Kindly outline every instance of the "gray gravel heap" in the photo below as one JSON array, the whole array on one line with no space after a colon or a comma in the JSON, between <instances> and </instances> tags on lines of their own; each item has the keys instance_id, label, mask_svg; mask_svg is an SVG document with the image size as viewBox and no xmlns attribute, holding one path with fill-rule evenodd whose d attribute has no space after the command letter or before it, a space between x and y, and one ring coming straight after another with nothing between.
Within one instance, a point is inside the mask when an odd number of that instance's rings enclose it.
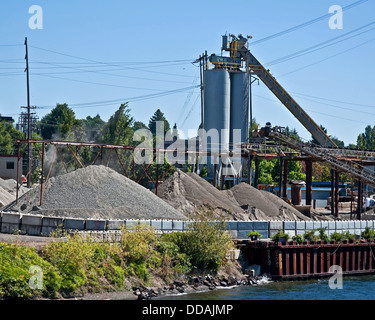
<instances>
[{"instance_id":1,"label":"gray gravel heap","mask_svg":"<svg viewBox=\"0 0 375 320\"><path fill-rule=\"evenodd\" d=\"M175 173L163 182L158 188L158 196L175 208L182 212L188 217L193 215L193 213L203 207L209 209L213 209L215 215L230 220L307 220L309 219L293 207L275 195L265 191L259 190L245 183L241 183L228 190L219 190L195 173L185 173L177 168Z\"/></svg>"},{"instance_id":2,"label":"gray gravel heap","mask_svg":"<svg viewBox=\"0 0 375 320\"><path fill-rule=\"evenodd\" d=\"M40 186L36 187L20 198L17 206L14 202L7 210L17 210L24 213L43 214L41 215L52 216L83 218L127 219L187 219L184 215L156 196L149 190L111 169L107 167L94 165L63 175L49 179L43 193L43 203L39 207L40 191Z\"/></svg>"}]
</instances>

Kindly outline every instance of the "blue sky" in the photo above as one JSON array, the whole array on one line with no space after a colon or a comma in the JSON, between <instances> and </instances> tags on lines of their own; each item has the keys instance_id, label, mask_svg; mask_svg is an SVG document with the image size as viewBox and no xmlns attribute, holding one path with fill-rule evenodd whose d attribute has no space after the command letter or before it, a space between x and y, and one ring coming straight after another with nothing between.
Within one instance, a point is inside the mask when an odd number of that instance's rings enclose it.
<instances>
[{"instance_id":1,"label":"blue sky","mask_svg":"<svg viewBox=\"0 0 375 320\"><path fill-rule=\"evenodd\" d=\"M0 5L1 14L0 23L0 114L13 116L17 121L21 106L26 104L25 52L24 38L28 37L29 48L31 105L37 106L37 115L41 118L58 103L68 103L79 119L99 114L105 121L117 110L121 102L129 101L131 112L135 119L147 123L157 108L162 110L171 124L176 123L184 131L197 128L200 122L200 109L199 88L194 88L199 82L199 69L191 63L203 52L220 54L221 36L226 33L253 35L249 48L252 52L317 123L327 128L329 134L344 140L345 144L355 143L358 134L364 131L366 125L375 125L375 86L373 82L375 42L374 16L375 4L373 0L365 1L343 12L343 29L330 30L327 18L292 32L252 45L255 41L327 14L331 5L347 6L358 0L274 1L181 1L109 1L3 0ZM253 115L262 126L269 120L273 125L294 127L303 138L310 139L310 135L261 82L253 87ZM28 23L31 16L28 12L31 5L39 5L43 10L43 30L31 30ZM271 63L278 59L318 44L328 40L323 49L278 63ZM330 41L333 37L344 41ZM352 31L346 37L336 38Z\"/></svg>"}]
</instances>

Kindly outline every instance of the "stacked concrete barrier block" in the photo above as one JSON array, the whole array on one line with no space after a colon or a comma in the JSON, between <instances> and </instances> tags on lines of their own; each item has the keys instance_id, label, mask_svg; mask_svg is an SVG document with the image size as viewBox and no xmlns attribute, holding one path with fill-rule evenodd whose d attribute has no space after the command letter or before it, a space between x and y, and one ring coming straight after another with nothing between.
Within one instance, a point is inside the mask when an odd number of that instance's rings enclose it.
<instances>
[{"instance_id":1,"label":"stacked concrete barrier block","mask_svg":"<svg viewBox=\"0 0 375 320\"><path fill-rule=\"evenodd\" d=\"M238 237L238 222L233 220L229 220L231 221L226 221L226 229L230 234L232 238L237 239Z\"/></svg>"},{"instance_id":2,"label":"stacked concrete barrier block","mask_svg":"<svg viewBox=\"0 0 375 320\"><path fill-rule=\"evenodd\" d=\"M313 221L313 229L317 229L322 227L321 221Z\"/></svg>"},{"instance_id":3,"label":"stacked concrete barrier block","mask_svg":"<svg viewBox=\"0 0 375 320\"><path fill-rule=\"evenodd\" d=\"M184 222L179 220L173 220L172 223L172 230L175 231L183 231L184 229Z\"/></svg>"},{"instance_id":4,"label":"stacked concrete barrier block","mask_svg":"<svg viewBox=\"0 0 375 320\"><path fill-rule=\"evenodd\" d=\"M336 223L336 232L341 233L343 232L343 222L341 221L335 221Z\"/></svg>"},{"instance_id":5,"label":"stacked concrete barrier block","mask_svg":"<svg viewBox=\"0 0 375 320\"><path fill-rule=\"evenodd\" d=\"M184 230L186 231L190 229L195 222L195 221L190 220L186 220L185 222L184 220Z\"/></svg>"},{"instance_id":6,"label":"stacked concrete barrier block","mask_svg":"<svg viewBox=\"0 0 375 320\"><path fill-rule=\"evenodd\" d=\"M314 221L305 221L305 230L313 230L314 228Z\"/></svg>"},{"instance_id":7,"label":"stacked concrete barrier block","mask_svg":"<svg viewBox=\"0 0 375 320\"><path fill-rule=\"evenodd\" d=\"M365 220L361 220L361 230L364 231L367 225L367 221Z\"/></svg>"},{"instance_id":8,"label":"stacked concrete barrier block","mask_svg":"<svg viewBox=\"0 0 375 320\"><path fill-rule=\"evenodd\" d=\"M44 216L42 220L42 228L41 232L42 236L49 236L54 233L56 232L60 229L61 230L63 226L64 219L65 218Z\"/></svg>"},{"instance_id":9,"label":"stacked concrete barrier block","mask_svg":"<svg viewBox=\"0 0 375 320\"><path fill-rule=\"evenodd\" d=\"M150 220L146 220L143 219L139 220L139 224L141 228L142 227L149 228L151 226L151 222Z\"/></svg>"},{"instance_id":10,"label":"stacked concrete barrier block","mask_svg":"<svg viewBox=\"0 0 375 320\"><path fill-rule=\"evenodd\" d=\"M172 220L163 220L162 223L162 231L164 232L168 232L173 230L173 225Z\"/></svg>"},{"instance_id":11,"label":"stacked concrete barrier block","mask_svg":"<svg viewBox=\"0 0 375 320\"><path fill-rule=\"evenodd\" d=\"M1 232L3 233L7 233L11 234L16 233L20 230L21 217L21 213L2 213L1 226Z\"/></svg>"},{"instance_id":12,"label":"stacked concrete barrier block","mask_svg":"<svg viewBox=\"0 0 375 320\"><path fill-rule=\"evenodd\" d=\"M106 223L107 227L105 228L108 230L119 230L126 225L124 220L116 219L108 219Z\"/></svg>"},{"instance_id":13,"label":"stacked concrete barrier block","mask_svg":"<svg viewBox=\"0 0 375 320\"><path fill-rule=\"evenodd\" d=\"M89 235L89 239L93 242L103 242L104 238L104 231L95 230L91 230L87 232Z\"/></svg>"},{"instance_id":14,"label":"stacked concrete barrier block","mask_svg":"<svg viewBox=\"0 0 375 320\"><path fill-rule=\"evenodd\" d=\"M327 235L330 236L335 232L336 232L336 221L328 221L328 228L326 232Z\"/></svg>"},{"instance_id":15,"label":"stacked concrete barrier block","mask_svg":"<svg viewBox=\"0 0 375 320\"><path fill-rule=\"evenodd\" d=\"M151 229L152 228L156 230L161 231L162 227L162 220L150 220Z\"/></svg>"},{"instance_id":16,"label":"stacked concrete barrier block","mask_svg":"<svg viewBox=\"0 0 375 320\"><path fill-rule=\"evenodd\" d=\"M296 221L284 221L283 224L284 228L284 232L288 234L291 238L292 237L296 235Z\"/></svg>"},{"instance_id":17,"label":"stacked concrete barrier block","mask_svg":"<svg viewBox=\"0 0 375 320\"><path fill-rule=\"evenodd\" d=\"M359 220L354 220L354 225L355 229L354 232L356 235L360 235L361 233L361 221Z\"/></svg>"},{"instance_id":18,"label":"stacked concrete barrier block","mask_svg":"<svg viewBox=\"0 0 375 320\"><path fill-rule=\"evenodd\" d=\"M68 231L68 232L83 231L85 230L85 224L86 220L85 219L75 218L65 218L64 221L64 229Z\"/></svg>"},{"instance_id":19,"label":"stacked concrete barrier block","mask_svg":"<svg viewBox=\"0 0 375 320\"><path fill-rule=\"evenodd\" d=\"M279 230L283 230L283 221L273 220L271 221L269 221L269 237L272 238L272 236L278 232Z\"/></svg>"},{"instance_id":20,"label":"stacked concrete barrier block","mask_svg":"<svg viewBox=\"0 0 375 320\"><path fill-rule=\"evenodd\" d=\"M21 224L21 234L26 235L30 235L39 236L41 235L42 221L43 216L39 215L30 215L26 214L28 215L23 215L22 214L20 226Z\"/></svg>"},{"instance_id":21,"label":"stacked concrete barrier block","mask_svg":"<svg viewBox=\"0 0 375 320\"><path fill-rule=\"evenodd\" d=\"M349 231L349 221L345 220L346 221L342 221L342 228L343 232L342 230L343 233Z\"/></svg>"},{"instance_id":22,"label":"stacked concrete barrier block","mask_svg":"<svg viewBox=\"0 0 375 320\"><path fill-rule=\"evenodd\" d=\"M269 238L269 221L253 221L253 230L259 232L264 240L264 238Z\"/></svg>"},{"instance_id":23,"label":"stacked concrete barrier block","mask_svg":"<svg viewBox=\"0 0 375 320\"><path fill-rule=\"evenodd\" d=\"M95 230L102 231L106 230L107 222L106 220L94 219L87 219L85 229L88 231L93 231Z\"/></svg>"},{"instance_id":24,"label":"stacked concrete barrier block","mask_svg":"<svg viewBox=\"0 0 375 320\"><path fill-rule=\"evenodd\" d=\"M126 219L128 220L125 220L125 225L127 230L131 230L136 228L138 226L139 222L139 220L130 219Z\"/></svg>"},{"instance_id":25,"label":"stacked concrete barrier block","mask_svg":"<svg viewBox=\"0 0 375 320\"><path fill-rule=\"evenodd\" d=\"M237 226L238 230L237 233L237 238L240 239L246 239L248 238L247 234L250 232L254 231L253 226L254 226L254 222L252 221L238 221Z\"/></svg>"},{"instance_id":26,"label":"stacked concrete barrier block","mask_svg":"<svg viewBox=\"0 0 375 320\"><path fill-rule=\"evenodd\" d=\"M296 234L304 235L302 234L304 234L306 229L305 228L305 221L296 221Z\"/></svg>"}]
</instances>

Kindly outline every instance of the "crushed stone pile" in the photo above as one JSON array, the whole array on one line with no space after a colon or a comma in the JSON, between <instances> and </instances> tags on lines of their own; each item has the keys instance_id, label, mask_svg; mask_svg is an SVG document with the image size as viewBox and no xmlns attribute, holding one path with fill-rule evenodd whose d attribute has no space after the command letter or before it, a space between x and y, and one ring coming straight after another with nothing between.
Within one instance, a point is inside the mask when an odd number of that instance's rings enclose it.
<instances>
[{"instance_id":1,"label":"crushed stone pile","mask_svg":"<svg viewBox=\"0 0 375 320\"><path fill-rule=\"evenodd\" d=\"M241 183L228 190L219 190L195 173L185 173L177 168L174 174L163 182L158 188L158 196L175 208L179 210L187 216L192 216L194 212L203 207L208 209L213 208L214 212L217 217L234 220L310 220L304 215L283 200L271 193L257 189L245 183Z\"/></svg>"},{"instance_id":2,"label":"crushed stone pile","mask_svg":"<svg viewBox=\"0 0 375 320\"><path fill-rule=\"evenodd\" d=\"M40 187L36 187L31 190L19 198L18 204L14 203L7 208L8 211L15 210L25 213L41 214L47 216L52 216L94 219L180 219L187 219L184 215L161 199L156 196L150 191L142 186L111 169L101 165L92 165L66 174L51 178L48 181L43 192L43 201L40 207Z\"/></svg>"},{"instance_id":3,"label":"crushed stone pile","mask_svg":"<svg viewBox=\"0 0 375 320\"><path fill-rule=\"evenodd\" d=\"M16 200L17 181L13 179L4 179L0 178L0 207L2 207L6 206ZM19 196L21 196L28 191L30 190L21 185L20 187L19 185Z\"/></svg>"}]
</instances>

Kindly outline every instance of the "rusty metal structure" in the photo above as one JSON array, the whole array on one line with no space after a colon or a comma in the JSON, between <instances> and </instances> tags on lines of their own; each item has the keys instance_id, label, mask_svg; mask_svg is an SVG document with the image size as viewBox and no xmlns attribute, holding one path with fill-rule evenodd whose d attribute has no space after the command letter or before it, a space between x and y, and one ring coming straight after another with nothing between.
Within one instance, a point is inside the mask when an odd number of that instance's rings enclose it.
<instances>
[{"instance_id":1,"label":"rusty metal structure","mask_svg":"<svg viewBox=\"0 0 375 320\"><path fill-rule=\"evenodd\" d=\"M159 174L159 165L156 161L156 175L154 178L149 171L150 167L155 161L159 152L174 152L172 150L161 148L141 148L153 151L153 161L147 165L143 164L136 164L133 157L136 147L127 145L99 144L95 143L81 142L60 141L46 140L16 139L18 160L17 161L17 182L18 186L20 182L21 173L19 169L19 164L28 148L28 144L32 145L32 149L36 151L41 164L40 179L40 205L42 204L43 198L43 191L50 176L53 165L58 157L64 167L67 174L69 172L68 167L63 157L60 148L65 147L69 151L73 158L75 163L74 169L83 168L89 165L99 164L108 166L111 158L117 158L125 176L139 183L145 175L153 182L155 182L155 192L157 195L157 187L165 178L172 167L172 164L163 174ZM131 173L127 171L123 162L120 156L120 151L130 151L128 156L132 158L132 167ZM88 148L92 152L96 153L93 161L89 163L85 163L82 158L81 151L82 148ZM53 146L53 156L47 172L45 166L45 150L48 145ZM196 157L197 153L185 149L184 153L191 156ZM103 155L105 150L109 151L108 157L106 163L104 163ZM142 169L142 174L136 177L136 165ZM26 179L32 174L32 168L26 173ZM16 203L18 203L18 193L19 187L16 188Z\"/></svg>"},{"instance_id":2,"label":"rusty metal structure","mask_svg":"<svg viewBox=\"0 0 375 320\"><path fill-rule=\"evenodd\" d=\"M335 241L326 241L304 242L300 245L293 241L286 242L260 241L254 241L244 240L237 243L248 260L249 264L257 264L261 266L261 270L271 275L272 279L283 280L298 280L332 276L331 265L340 266L344 275L364 274L375 273L375 243L364 240L357 241L351 240L345 240L339 243Z\"/></svg>"}]
</instances>

